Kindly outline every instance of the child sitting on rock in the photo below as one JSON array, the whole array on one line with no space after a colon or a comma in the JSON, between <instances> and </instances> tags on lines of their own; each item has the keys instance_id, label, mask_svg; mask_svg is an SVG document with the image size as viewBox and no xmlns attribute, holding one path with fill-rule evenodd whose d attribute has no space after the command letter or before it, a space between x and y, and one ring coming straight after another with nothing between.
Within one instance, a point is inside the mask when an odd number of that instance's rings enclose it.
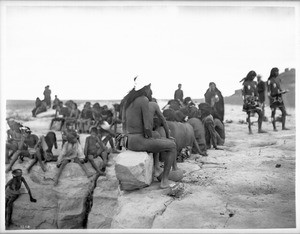
<instances>
[{"instance_id":1,"label":"child sitting on rock","mask_svg":"<svg viewBox=\"0 0 300 234\"><path fill-rule=\"evenodd\" d=\"M31 202L37 202L35 201L37 200L32 197L31 191L25 179L22 175L22 170L20 169L16 169L12 171L13 178L7 182L7 183L5 187L5 195L6 199L5 204L5 223L6 229L11 223L11 221L13 206L14 201L18 198L20 194L21 185L23 182L28 192L30 199Z\"/></svg>"},{"instance_id":2,"label":"child sitting on rock","mask_svg":"<svg viewBox=\"0 0 300 234\"><path fill-rule=\"evenodd\" d=\"M67 141L63 146L61 153L58 158L57 165L59 169L58 173L54 179L54 186L58 185L58 181L63 169L68 163L72 161L79 164L82 169L83 169L87 176L87 177L91 177L93 174L88 172L88 171L84 164L83 165L84 156L82 148L78 140L78 135L77 133L74 129L73 131L69 131L66 136Z\"/></svg>"},{"instance_id":3,"label":"child sitting on rock","mask_svg":"<svg viewBox=\"0 0 300 234\"><path fill-rule=\"evenodd\" d=\"M92 127L90 131L91 135L87 137L85 143L84 154L86 158L97 172L100 175L105 175L104 171L107 164L108 158L108 153L109 153L107 148L100 139L98 135L98 131L96 127ZM101 157L103 161L102 167L101 171L96 165L93 159L98 157L99 156Z\"/></svg>"}]
</instances>

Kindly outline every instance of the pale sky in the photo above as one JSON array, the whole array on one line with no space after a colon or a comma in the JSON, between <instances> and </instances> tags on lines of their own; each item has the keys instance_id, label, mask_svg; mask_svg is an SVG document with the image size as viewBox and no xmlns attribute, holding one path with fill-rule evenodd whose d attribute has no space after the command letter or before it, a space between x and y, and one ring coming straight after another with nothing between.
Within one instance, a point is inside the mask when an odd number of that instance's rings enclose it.
<instances>
[{"instance_id":1,"label":"pale sky","mask_svg":"<svg viewBox=\"0 0 300 234\"><path fill-rule=\"evenodd\" d=\"M65 2L17 2L4 5L7 1L1 1L1 12L1 91L7 99L28 99L43 98L44 87L49 84L53 98L56 93L60 99L89 99L93 100L110 99L121 99L133 86L133 78L138 75L147 77L152 84L153 96L159 99L172 99L178 83L182 83L183 94L192 98L203 98L209 82L214 81L225 97L232 94L241 87L240 81L250 70L254 70L266 80L272 67L278 67L282 72L286 67L293 68L297 65L296 51L299 47L299 25L296 24L299 19L299 2L285 3L234 2L230 4L225 2L206 3L202 2L146 2L116 3L96 1L90 2L73 1Z\"/></svg>"}]
</instances>

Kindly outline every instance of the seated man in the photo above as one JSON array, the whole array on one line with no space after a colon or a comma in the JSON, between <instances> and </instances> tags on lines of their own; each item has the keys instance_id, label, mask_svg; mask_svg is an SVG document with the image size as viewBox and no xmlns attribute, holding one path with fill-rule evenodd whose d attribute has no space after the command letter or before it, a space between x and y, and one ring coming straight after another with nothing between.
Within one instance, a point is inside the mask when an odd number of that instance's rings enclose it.
<instances>
[{"instance_id":1,"label":"seated man","mask_svg":"<svg viewBox=\"0 0 300 234\"><path fill-rule=\"evenodd\" d=\"M69 131L66 136L67 141L63 146L61 153L59 156L57 163L57 167L59 168L58 172L54 179L54 185L55 187L58 183L59 178L64 168L68 163L73 161L74 162L78 164L83 170L87 176L88 177L90 177L94 174L90 173L89 173L87 169L83 163L84 159L84 156L82 148L79 142L78 141L78 137L79 137L75 130L71 131Z\"/></svg>"},{"instance_id":2,"label":"seated man","mask_svg":"<svg viewBox=\"0 0 300 234\"><path fill-rule=\"evenodd\" d=\"M65 142L67 142L67 137L69 133L73 133L74 131L76 132L75 128L75 124L72 122L67 122L66 125L66 129L62 131L62 148ZM78 141L80 140L79 135L77 135L77 139Z\"/></svg>"},{"instance_id":3,"label":"seated man","mask_svg":"<svg viewBox=\"0 0 300 234\"><path fill-rule=\"evenodd\" d=\"M91 131L91 135L87 137L85 143L84 154L86 158L97 172L100 175L106 175L102 171L104 171L107 164L108 159L108 155L109 153L106 147L98 136L98 131L96 127L92 127L90 133ZM103 159L103 164L101 168L103 170L101 171L96 165L94 161L94 157L95 158L99 156Z\"/></svg>"},{"instance_id":4,"label":"seated man","mask_svg":"<svg viewBox=\"0 0 300 234\"><path fill-rule=\"evenodd\" d=\"M65 123L65 119L70 115L71 111L68 106L64 106L62 101L59 101L58 105L56 105L56 109L55 116L52 120L50 126L50 130L51 130L54 123L56 122L60 122L60 125L59 130L61 131Z\"/></svg>"},{"instance_id":5,"label":"seated man","mask_svg":"<svg viewBox=\"0 0 300 234\"><path fill-rule=\"evenodd\" d=\"M93 111L90 102L86 102L81 113L79 117L79 133L88 133L92 123L93 117Z\"/></svg>"},{"instance_id":6,"label":"seated man","mask_svg":"<svg viewBox=\"0 0 300 234\"><path fill-rule=\"evenodd\" d=\"M57 160L57 156L56 158L53 156L52 149L54 145L57 150L57 145L56 136L54 132L48 132L46 136L44 136L42 135L39 139L39 141L36 147L36 154L34 154L34 159L28 167L27 170L28 174L32 168L38 161L43 171L46 171L46 169L42 161L48 162Z\"/></svg>"},{"instance_id":7,"label":"seated man","mask_svg":"<svg viewBox=\"0 0 300 234\"><path fill-rule=\"evenodd\" d=\"M5 225L7 229L10 224L11 224L11 220L13 208L13 204L20 194L20 191L22 183L24 184L28 192L30 199L31 202L37 202L35 201L37 200L32 197L31 191L25 179L22 175L22 170L20 169L16 169L12 171L13 178L9 180L5 186L5 199L6 197L5 204Z\"/></svg>"},{"instance_id":8,"label":"seated man","mask_svg":"<svg viewBox=\"0 0 300 234\"><path fill-rule=\"evenodd\" d=\"M69 122L74 123L75 129L78 129L79 121L80 111L77 106L77 104L74 101L70 102L70 104L71 107L69 116L65 117L65 122L67 123Z\"/></svg>"},{"instance_id":9,"label":"seated man","mask_svg":"<svg viewBox=\"0 0 300 234\"><path fill-rule=\"evenodd\" d=\"M39 97L37 97L35 102L35 106L33 110L32 111L32 116L35 117L36 117L36 113L38 108L41 106L42 102Z\"/></svg>"},{"instance_id":10,"label":"seated man","mask_svg":"<svg viewBox=\"0 0 300 234\"><path fill-rule=\"evenodd\" d=\"M7 123L9 127L9 128L7 131L6 151L6 153L5 163L9 165L9 161L12 155L18 150L18 146L22 136L22 133L20 128L24 126L10 118L7 118Z\"/></svg>"},{"instance_id":11,"label":"seated man","mask_svg":"<svg viewBox=\"0 0 300 234\"><path fill-rule=\"evenodd\" d=\"M152 90L151 92L150 84L146 85L137 83L133 89L124 97L122 115L123 129L127 136L127 149L134 151L145 151L151 153L161 153L162 158L164 161L164 170L162 174L162 178L160 184L160 188L167 188L171 186L171 182L168 178L171 168L177 155L177 151L175 142L173 140L161 137L162 138L152 138L152 129L150 116L149 109L149 98L151 101ZM137 78L136 76L135 82Z\"/></svg>"},{"instance_id":12,"label":"seated man","mask_svg":"<svg viewBox=\"0 0 300 234\"><path fill-rule=\"evenodd\" d=\"M116 134L111 130L111 126L105 121L102 122L102 123L98 125L98 133L100 138L102 139L104 136L103 142L105 146L106 146L109 141L112 151L110 152L115 153L120 153L120 151L116 149L116 147L114 143L114 139L116 136Z\"/></svg>"},{"instance_id":13,"label":"seated man","mask_svg":"<svg viewBox=\"0 0 300 234\"><path fill-rule=\"evenodd\" d=\"M10 171L12 167L18 158L20 157L20 160L23 161L23 157L35 158L35 154L36 155L42 168L44 171L46 170L44 166L40 157L36 154L39 149L38 150L39 139L37 135L33 134L31 134L31 130L27 127L22 128L22 136L20 141L18 145L18 149L13 155L10 163L6 170L6 173Z\"/></svg>"},{"instance_id":14,"label":"seated man","mask_svg":"<svg viewBox=\"0 0 300 234\"><path fill-rule=\"evenodd\" d=\"M39 114L43 112L46 112L47 110L47 105L46 101L42 100L44 101L41 101L41 103L39 107L38 106L35 112L34 117L35 117Z\"/></svg>"}]
</instances>

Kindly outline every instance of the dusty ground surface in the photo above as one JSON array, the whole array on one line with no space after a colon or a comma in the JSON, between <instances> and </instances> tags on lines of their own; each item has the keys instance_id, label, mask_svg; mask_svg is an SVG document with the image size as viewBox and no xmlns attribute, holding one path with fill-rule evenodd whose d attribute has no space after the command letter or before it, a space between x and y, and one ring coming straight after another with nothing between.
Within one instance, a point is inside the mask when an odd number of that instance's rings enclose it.
<instances>
[{"instance_id":1,"label":"dusty ground surface","mask_svg":"<svg viewBox=\"0 0 300 234\"><path fill-rule=\"evenodd\" d=\"M187 171L182 181L184 192L179 198L166 199L165 207L159 214L155 214L150 226L143 228L162 229L173 229L177 231L181 229L195 229L200 232L207 229L235 230L240 229L247 231L251 229L261 229L265 230L274 229L278 232L283 231L290 233L297 233L296 224L295 170L296 164L296 118L294 109L287 109L289 114L286 125L291 130L281 131L281 123L277 122L278 132L273 132L271 122L263 122L263 129L269 132L262 134L257 134L257 123L253 123L253 135L248 134L247 125L240 122L246 120L246 114L241 111L241 106L226 105L225 119L233 122L225 124L226 134L226 142L220 151L212 149L208 151L209 156L196 159L196 155L192 155L191 158L178 166ZM48 131L49 119L40 118L29 124L34 133L44 134ZM151 186L137 193L165 197L165 192L158 189L158 182L154 182ZM266 107L266 116L270 119L270 110ZM257 115L250 120L257 121ZM133 210L129 212L134 216Z\"/></svg>"},{"instance_id":2,"label":"dusty ground surface","mask_svg":"<svg viewBox=\"0 0 300 234\"><path fill-rule=\"evenodd\" d=\"M209 156L200 158L198 170L188 172L183 181L186 190L185 196L171 203L163 214L153 222L153 228L190 228L201 229L205 228L212 229L251 229L296 228L295 179L295 113L292 109L288 109L287 126L291 129L287 131L281 131L281 123L277 122L278 132L273 132L271 122L263 122L263 128L269 132L261 135L257 133L257 122L253 126L253 135L249 135L246 123L241 125L240 120L245 120L246 114L241 112L239 106L231 106L227 109L225 119L234 121L226 124L226 142L223 151L209 150ZM186 163L195 164L194 160L187 160ZM256 115L251 121L257 120ZM268 109L266 115L270 117Z\"/></svg>"}]
</instances>

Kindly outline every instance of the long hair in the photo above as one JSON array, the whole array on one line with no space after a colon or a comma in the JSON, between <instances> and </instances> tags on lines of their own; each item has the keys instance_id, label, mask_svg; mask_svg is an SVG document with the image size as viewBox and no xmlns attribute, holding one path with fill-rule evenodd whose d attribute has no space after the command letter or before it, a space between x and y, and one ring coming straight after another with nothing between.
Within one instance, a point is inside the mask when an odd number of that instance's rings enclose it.
<instances>
[{"instance_id":1,"label":"long hair","mask_svg":"<svg viewBox=\"0 0 300 234\"><path fill-rule=\"evenodd\" d=\"M125 106L125 111L133 101L137 98L141 96L147 96L146 90L149 88L150 88L150 84L143 87L143 88L137 91L134 88L131 90L129 92L122 100L120 105L123 106Z\"/></svg>"},{"instance_id":2,"label":"long hair","mask_svg":"<svg viewBox=\"0 0 300 234\"><path fill-rule=\"evenodd\" d=\"M275 67L271 69L269 78L268 79L268 80L274 77L275 78L276 77L275 72L279 72L279 69L276 67Z\"/></svg>"},{"instance_id":3,"label":"long hair","mask_svg":"<svg viewBox=\"0 0 300 234\"><path fill-rule=\"evenodd\" d=\"M255 71L252 70L248 72L247 76L240 81L241 82L243 82L244 84L244 82L253 80L253 78L257 75Z\"/></svg>"}]
</instances>

